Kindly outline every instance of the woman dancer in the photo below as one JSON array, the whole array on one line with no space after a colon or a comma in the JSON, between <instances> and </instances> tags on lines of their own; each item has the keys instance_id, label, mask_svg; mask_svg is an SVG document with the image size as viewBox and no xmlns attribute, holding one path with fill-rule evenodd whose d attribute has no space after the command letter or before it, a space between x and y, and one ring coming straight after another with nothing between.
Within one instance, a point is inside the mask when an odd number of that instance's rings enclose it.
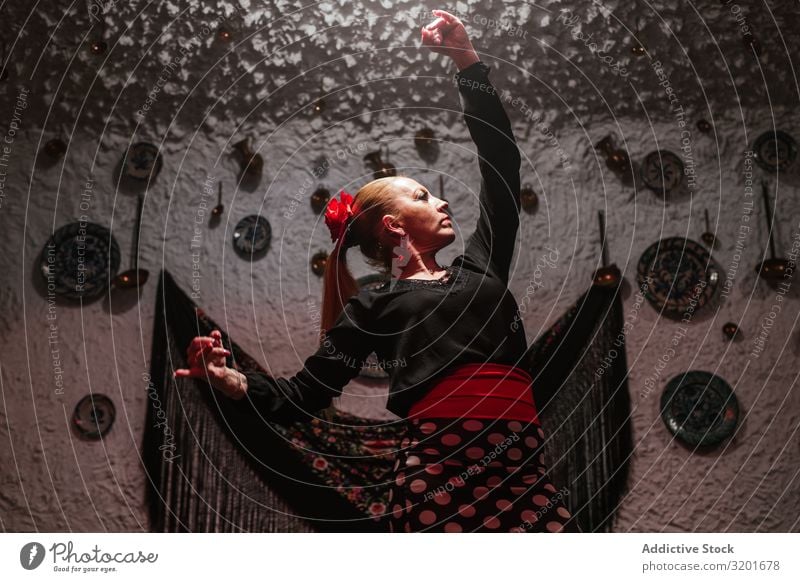
<instances>
[{"instance_id":1,"label":"woman dancer","mask_svg":"<svg viewBox=\"0 0 800 582\"><path fill-rule=\"evenodd\" d=\"M528 373L517 366L527 348L516 302L506 286L519 222L520 156L506 112L488 77L489 67L480 61L460 20L447 12L434 10L435 20L421 30L422 44L453 59L458 71L453 78L460 94L466 124L478 151L481 178L479 221L464 250L449 266L439 266L435 254L456 239L446 201L436 198L421 183L406 177L379 178L365 185L352 197L343 192L327 206L326 221L335 244L325 271L320 348L293 378L275 378L259 373L242 373L226 365L227 350L222 347L220 332L194 339L188 349L189 369L176 370L176 376L207 378L212 386L233 399L249 402L267 421L284 422L308 419L327 406L359 372L369 353L376 352L391 377L387 409L408 420L408 429L397 454L389 500L389 524L391 531L498 532L545 532L578 531L563 501L568 492L552 485L543 458L544 433L539 423ZM357 245L370 262L392 278L379 289L359 291L346 263L346 249Z\"/></svg>"}]
</instances>

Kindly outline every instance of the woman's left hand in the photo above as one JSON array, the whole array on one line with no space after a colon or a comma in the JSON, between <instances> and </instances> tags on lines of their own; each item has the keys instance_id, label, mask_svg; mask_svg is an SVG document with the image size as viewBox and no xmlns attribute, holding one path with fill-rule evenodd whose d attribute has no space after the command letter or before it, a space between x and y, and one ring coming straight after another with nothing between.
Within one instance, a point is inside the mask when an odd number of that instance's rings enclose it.
<instances>
[{"instance_id":1,"label":"woman's left hand","mask_svg":"<svg viewBox=\"0 0 800 582\"><path fill-rule=\"evenodd\" d=\"M188 377L206 379L223 378L225 375L226 357L231 355L229 351L222 346L222 336L220 330L213 330L209 337L201 336L194 338L187 349L187 360L188 368L177 369L174 373L174 377Z\"/></svg>"}]
</instances>

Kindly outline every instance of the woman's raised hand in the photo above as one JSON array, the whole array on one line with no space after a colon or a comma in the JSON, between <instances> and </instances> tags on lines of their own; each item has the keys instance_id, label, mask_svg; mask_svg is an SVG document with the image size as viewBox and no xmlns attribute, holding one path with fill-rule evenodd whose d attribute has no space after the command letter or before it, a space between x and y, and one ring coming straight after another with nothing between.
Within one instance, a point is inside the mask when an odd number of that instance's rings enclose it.
<instances>
[{"instance_id":1,"label":"woman's raised hand","mask_svg":"<svg viewBox=\"0 0 800 582\"><path fill-rule=\"evenodd\" d=\"M247 390L247 381L244 375L226 365L226 357L232 353L222 346L222 333L218 330L213 330L209 336L199 336L194 338L187 349L187 356L188 368L176 369L174 373L174 377L188 377L206 379L212 387L222 392L227 396L237 400L243 398Z\"/></svg>"},{"instance_id":2,"label":"woman's raised hand","mask_svg":"<svg viewBox=\"0 0 800 582\"><path fill-rule=\"evenodd\" d=\"M432 10L436 20L421 28L421 35L422 45L429 47L432 51L446 55L455 61L460 70L479 60L463 24L459 18L443 10Z\"/></svg>"},{"instance_id":3,"label":"woman's raised hand","mask_svg":"<svg viewBox=\"0 0 800 582\"><path fill-rule=\"evenodd\" d=\"M190 368L175 369L174 377L189 377L207 379L222 379L226 372L226 357L230 355L229 351L222 346L222 336L220 330L213 330L209 336L199 336L194 338L187 349L187 361Z\"/></svg>"}]
</instances>

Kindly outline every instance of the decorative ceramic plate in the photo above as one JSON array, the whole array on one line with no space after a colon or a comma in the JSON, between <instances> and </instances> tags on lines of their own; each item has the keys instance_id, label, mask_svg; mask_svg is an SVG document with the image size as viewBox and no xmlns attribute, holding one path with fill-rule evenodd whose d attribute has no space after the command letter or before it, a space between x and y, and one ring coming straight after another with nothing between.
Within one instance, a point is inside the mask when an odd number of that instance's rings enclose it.
<instances>
[{"instance_id":1,"label":"decorative ceramic plate","mask_svg":"<svg viewBox=\"0 0 800 582\"><path fill-rule=\"evenodd\" d=\"M366 358L366 364L361 368L360 375L366 377L384 379L389 378L389 374L385 371L386 365L382 365L374 351ZM379 274L371 274L359 278L357 281L360 289L375 289L384 285L389 279Z\"/></svg>"},{"instance_id":2,"label":"decorative ceramic plate","mask_svg":"<svg viewBox=\"0 0 800 582\"><path fill-rule=\"evenodd\" d=\"M684 166L680 158L675 154L666 150L658 150L648 154L644 159L641 168L641 177L645 185L653 191L666 197L680 187L683 180Z\"/></svg>"},{"instance_id":3,"label":"decorative ceramic plate","mask_svg":"<svg viewBox=\"0 0 800 582\"><path fill-rule=\"evenodd\" d=\"M310 202L312 208L315 214L322 214L325 210L328 203L331 197L331 194L329 190L323 186L319 186L311 195Z\"/></svg>"},{"instance_id":4,"label":"decorative ceramic plate","mask_svg":"<svg viewBox=\"0 0 800 582\"><path fill-rule=\"evenodd\" d=\"M115 408L112 401L106 396L101 394L90 394L81 399L76 406L72 418L75 427L81 437L87 439L98 439L105 435L110 429L113 423L115 416Z\"/></svg>"},{"instance_id":5,"label":"decorative ceramic plate","mask_svg":"<svg viewBox=\"0 0 800 582\"><path fill-rule=\"evenodd\" d=\"M324 275L329 255L326 251L319 251L312 256L311 263L312 272L316 275L320 277Z\"/></svg>"},{"instance_id":6,"label":"decorative ceramic plate","mask_svg":"<svg viewBox=\"0 0 800 582\"><path fill-rule=\"evenodd\" d=\"M524 184L520 191L520 196L521 206L524 211L530 214L534 214L538 208L538 196L534 189L529 184Z\"/></svg>"},{"instance_id":7,"label":"decorative ceramic plate","mask_svg":"<svg viewBox=\"0 0 800 582\"><path fill-rule=\"evenodd\" d=\"M669 431L678 439L690 446L710 446L719 444L733 434L737 425L739 414L738 402L729 385L721 378L711 373L703 371L688 371L669 380L661 398L661 416Z\"/></svg>"},{"instance_id":8,"label":"decorative ceramic plate","mask_svg":"<svg viewBox=\"0 0 800 582\"><path fill-rule=\"evenodd\" d=\"M775 131L771 130L761 134L754 142L752 148L754 157L756 162L762 169L773 172L777 170L781 171L787 169L795 160L797 156L797 146L796 142L792 136L782 131L777 130Z\"/></svg>"},{"instance_id":9,"label":"decorative ceramic plate","mask_svg":"<svg viewBox=\"0 0 800 582\"><path fill-rule=\"evenodd\" d=\"M439 142L433 129L426 127L416 132L414 141L417 152L421 159L427 163L432 164L436 162L440 154Z\"/></svg>"},{"instance_id":10,"label":"decorative ceramic plate","mask_svg":"<svg viewBox=\"0 0 800 582\"><path fill-rule=\"evenodd\" d=\"M268 220L262 216L258 215L250 215L240 220L233 231L233 243L234 247L239 254L246 257L256 256L266 251L269 246L271 239L271 226Z\"/></svg>"},{"instance_id":11,"label":"decorative ceramic plate","mask_svg":"<svg viewBox=\"0 0 800 582\"><path fill-rule=\"evenodd\" d=\"M136 180L145 181L155 178L161 170L162 162L162 158L158 148L152 144L144 142L140 142L132 146L127 153L124 162L124 174L128 177Z\"/></svg>"},{"instance_id":12,"label":"decorative ceramic plate","mask_svg":"<svg viewBox=\"0 0 800 582\"><path fill-rule=\"evenodd\" d=\"M75 222L60 227L50 238L42 251L40 262L40 268L49 290L58 295L73 299L85 299L102 293L116 274L120 265L120 252L118 244L109 230L102 226L92 223Z\"/></svg>"},{"instance_id":13,"label":"decorative ceramic plate","mask_svg":"<svg viewBox=\"0 0 800 582\"><path fill-rule=\"evenodd\" d=\"M720 279L720 271L706 249L697 242L679 237L669 237L661 240L653 244L644 251L637 266L637 277L640 288L654 308L668 316L680 319L686 314L692 314L700 309L713 297Z\"/></svg>"}]
</instances>

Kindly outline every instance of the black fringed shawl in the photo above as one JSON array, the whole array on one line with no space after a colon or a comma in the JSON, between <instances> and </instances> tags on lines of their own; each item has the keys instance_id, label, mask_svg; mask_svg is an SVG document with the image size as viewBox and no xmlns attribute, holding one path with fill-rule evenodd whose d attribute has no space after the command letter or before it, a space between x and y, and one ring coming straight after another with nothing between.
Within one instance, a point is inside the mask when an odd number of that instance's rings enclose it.
<instances>
[{"instance_id":1,"label":"black fringed shawl","mask_svg":"<svg viewBox=\"0 0 800 582\"><path fill-rule=\"evenodd\" d=\"M632 447L631 415L621 297L618 289L592 285L527 351L527 365L533 378L534 396L543 428L546 432L545 454L552 481L558 487L565 486L569 489L568 505L583 532L607 532L612 530L614 515L625 491Z\"/></svg>"},{"instance_id":2,"label":"black fringed shawl","mask_svg":"<svg viewBox=\"0 0 800 582\"><path fill-rule=\"evenodd\" d=\"M384 515L393 458L405 429L404 422L384 423L337 412L333 418L283 426L254 419L200 381L172 378L173 369L185 366L185 348L193 337L221 328L208 318L175 283L168 272L162 272L157 294L144 450L152 531L229 532L387 531ZM534 392L543 427L550 436L545 446L554 484L570 491L566 501L583 531L609 531L626 482L631 443L624 339L620 295L613 290L593 286L529 349L527 363L534 378ZM224 341L241 370L260 367L222 332Z\"/></svg>"}]
</instances>

